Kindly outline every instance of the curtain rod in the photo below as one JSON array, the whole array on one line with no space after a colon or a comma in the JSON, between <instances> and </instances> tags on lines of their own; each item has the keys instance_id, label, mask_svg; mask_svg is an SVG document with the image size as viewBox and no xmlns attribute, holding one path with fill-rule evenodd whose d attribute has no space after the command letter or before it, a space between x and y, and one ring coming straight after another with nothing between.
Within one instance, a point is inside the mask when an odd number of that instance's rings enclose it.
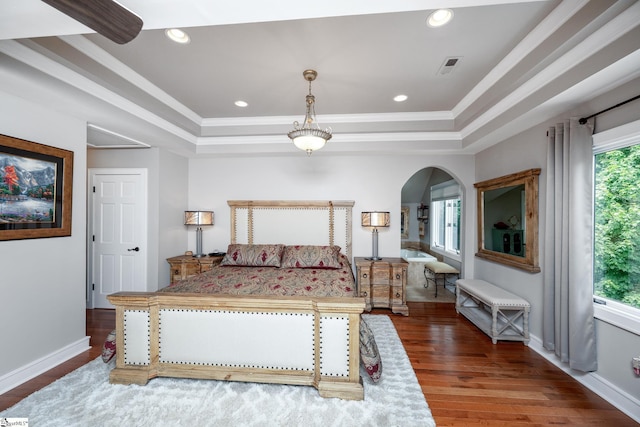
<instances>
[{"instance_id":1,"label":"curtain rod","mask_svg":"<svg viewBox=\"0 0 640 427\"><path fill-rule=\"evenodd\" d=\"M580 124L585 124L587 121L589 119L606 112L619 107L635 100L640 98L640 95L638 95L634 97L622 102L615 105L606 109L593 114L587 117L580 118L579 121Z\"/></svg>"}]
</instances>

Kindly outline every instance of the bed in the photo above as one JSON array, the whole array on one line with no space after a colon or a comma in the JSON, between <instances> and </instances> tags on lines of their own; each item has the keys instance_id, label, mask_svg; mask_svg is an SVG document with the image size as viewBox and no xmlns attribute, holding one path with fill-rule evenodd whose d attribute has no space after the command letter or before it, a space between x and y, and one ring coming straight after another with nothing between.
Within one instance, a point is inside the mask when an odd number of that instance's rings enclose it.
<instances>
[{"instance_id":1,"label":"bed","mask_svg":"<svg viewBox=\"0 0 640 427\"><path fill-rule=\"evenodd\" d=\"M145 384L153 377L175 377L257 382L315 386L321 396L360 400L364 397L360 369L360 350L365 341L363 354L375 379L381 362L375 360L375 344L360 317L365 307L364 299L356 296L351 267L351 241L352 201L229 201L231 224L231 244L220 267L155 292L143 293L122 292L107 297L116 308L116 365L110 375L110 382L124 384Z\"/></svg>"}]
</instances>

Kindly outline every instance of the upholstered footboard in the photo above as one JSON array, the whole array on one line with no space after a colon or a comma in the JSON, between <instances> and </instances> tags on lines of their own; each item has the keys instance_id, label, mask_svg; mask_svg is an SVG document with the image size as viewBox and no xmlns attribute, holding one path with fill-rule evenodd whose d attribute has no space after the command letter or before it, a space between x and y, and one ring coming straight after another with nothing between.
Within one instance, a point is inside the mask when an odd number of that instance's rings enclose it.
<instances>
[{"instance_id":1,"label":"upholstered footboard","mask_svg":"<svg viewBox=\"0 0 640 427\"><path fill-rule=\"evenodd\" d=\"M360 316L366 306L362 298L332 298L225 296L216 295L124 292L107 297L116 308L116 366L111 372L109 382L123 384L145 384L153 377L176 377L300 385L311 385L318 389L321 396L357 400L363 400L363 388L359 373L359 338Z\"/></svg>"}]
</instances>

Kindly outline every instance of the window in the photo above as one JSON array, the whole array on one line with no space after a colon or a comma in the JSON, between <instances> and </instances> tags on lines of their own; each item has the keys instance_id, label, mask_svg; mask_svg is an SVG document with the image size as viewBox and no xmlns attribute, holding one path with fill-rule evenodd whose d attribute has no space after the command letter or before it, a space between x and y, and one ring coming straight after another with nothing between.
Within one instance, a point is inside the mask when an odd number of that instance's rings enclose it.
<instances>
[{"instance_id":1,"label":"window","mask_svg":"<svg viewBox=\"0 0 640 427\"><path fill-rule=\"evenodd\" d=\"M595 167L594 230L595 234L594 245L594 295L608 298L640 309L640 234L638 230L640 224L640 144L599 153L595 154Z\"/></svg>"},{"instance_id":2,"label":"window","mask_svg":"<svg viewBox=\"0 0 640 427\"><path fill-rule=\"evenodd\" d=\"M593 288L596 317L606 319L611 318L612 322L630 330L638 328L640 317L640 234L638 230L640 226L640 171L640 131L624 135L629 128L623 127L602 133L610 135L594 135L594 281Z\"/></svg>"},{"instance_id":3,"label":"window","mask_svg":"<svg viewBox=\"0 0 640 427\"><path fill-rule=\"evenodd\" d=\"M454 181L449 181L444 183L431 187L431 248L451 254L460 255L460 216L461 204L459 192L459 185Z\"/></svg>"}]
</instances>

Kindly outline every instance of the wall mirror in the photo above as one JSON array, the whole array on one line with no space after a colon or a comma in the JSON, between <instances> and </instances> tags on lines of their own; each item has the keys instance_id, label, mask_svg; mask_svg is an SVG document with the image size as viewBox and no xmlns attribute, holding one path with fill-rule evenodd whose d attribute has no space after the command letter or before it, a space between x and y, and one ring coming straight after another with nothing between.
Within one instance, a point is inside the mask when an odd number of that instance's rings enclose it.
<instances>
[{"instance_id":1,"label":"wall mirror","mask_svg":"<svg viewBox=\"0 0 640 427\"><path fill-rule=\"evenodd\" d=\"M540 168L528 170L474 184L477 191L477 213L478 249L476 256L495 262L525 270L532 273L540 272L538 257L538 180L540 173Z\"/></svg>"}]
</instances>

